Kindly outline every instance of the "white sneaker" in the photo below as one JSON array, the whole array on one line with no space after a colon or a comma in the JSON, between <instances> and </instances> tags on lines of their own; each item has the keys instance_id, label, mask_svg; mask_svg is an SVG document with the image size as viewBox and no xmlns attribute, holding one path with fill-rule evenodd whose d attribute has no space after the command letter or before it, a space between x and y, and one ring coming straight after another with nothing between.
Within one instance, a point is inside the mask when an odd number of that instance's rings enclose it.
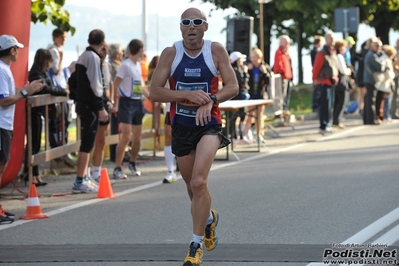
<instances>
[{"instance_id":1,"label":"white sneaker","mask_svg":"<svg viewBox=\"0 0 399 266\"><path fill-rule=\"evenodd\" d=\"M116 168L115 167L113 174L113 178L116 179L127 179L127 175L125 174L124 173L122 169L120 170Z\"/></svg>"},{"instance_id":2,"label":"white sneaker","mask_svg":"<svg viewBox=\"0 0 399 266\"><path fill-rule=\"evenodd\" d=\"M94 177L93 182L95 182L99 188L100 184L100 177L99 178L95 178ZM116 182L114 179L110 179L109 181L111 186L115 184Z\"/></svg>"},{"instance_id":3,"label":"white sneaker","mask_svg":"<svg viewBox=\"0 0 399 266\"><path fill-rule=\"evenodd\" d=\"M172 183L177 181L176 176L176 174L174 173L168 172L163 181L163 183Z\"/></svg>"},{"instance_id":4,"label":"white sneaker","mask_svg":"<svg viewBox=\"0 0 399 266\"><path fill-rule=\"evenodd\" d=\"M260 144L261 143L266 143L266 141L262 135L257 136L259 137Z\"/></svg>"},{"instance_id":5,"label":"white sneaker","mask_svg":"<svg viewBox=\"0 0 399 266\"><path fill-rule=\"evenodd\" d=\"M137 168L137 166L133 166L133 165L129 163L129 169L132 173L132 175L137 176L141 176L141 170L140 172Z\"/></svg>"},{"instance_id":6,"label":"white sneaker","mask_svg":"<svg viewBox=\"0 0 399 266\"><path fill-rule=\"evenodd\" d=\"M331 127L327 127L324 129L319 129L319 133L323 135L328 134L330 134L334 132L334 131Z\"/></svg>"},{"instance_id":7,"label":"white sneaker","mask_svg":"<svg viewBox=\"0 0 399 266\"><path fill-rule=\"evenodd\" d=\"M98 193L98 187L94 187L91 183L92 182L84 181L82 182L84 183L78 184L74 183L74 185L72 189L72 192L77 194L78 193Z\"/></svg>"},{"instance_id":8,"label":"white sneaker","mask_svg":"<svg viewBox=\"0 0 399 266\"><path fill-rule=\"evenodd\" d=\"M99 188L99 184L90 176L91 177L87 177L83 180L85 181L89 183L90 183L91 186L97 188L97 189Z\"/></svg>"}]
</instances>

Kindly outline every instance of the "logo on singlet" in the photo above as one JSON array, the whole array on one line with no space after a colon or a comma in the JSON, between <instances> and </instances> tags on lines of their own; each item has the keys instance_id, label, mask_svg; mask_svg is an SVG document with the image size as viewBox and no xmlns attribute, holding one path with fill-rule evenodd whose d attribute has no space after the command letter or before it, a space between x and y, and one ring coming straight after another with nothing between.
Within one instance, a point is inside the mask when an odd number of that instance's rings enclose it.
<instances>
[{"instance_id":1,"label":"logo on singlet","mask_svg":"<svg viewBox=\"0 0 399 266\"><path fill-rule=\"evenodd\" d=\"M201 75L201 68L195 68L193 69L189 68L185 68L184 72L185 70L184 76L187 77L200 77Z\"/></svg>"}]
</instances>

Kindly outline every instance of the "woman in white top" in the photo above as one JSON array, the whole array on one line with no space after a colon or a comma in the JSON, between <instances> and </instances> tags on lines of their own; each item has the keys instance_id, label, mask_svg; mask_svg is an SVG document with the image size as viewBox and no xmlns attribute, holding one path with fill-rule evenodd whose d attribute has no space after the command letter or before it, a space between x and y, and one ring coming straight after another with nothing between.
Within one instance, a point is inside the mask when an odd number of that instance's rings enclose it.
<instances>
[{"instance_id":1,"label":"woman in white top","mask_svg":"<svg viewBox=\"0 0 399 266\"><path fill-rule=\"evenodd\" d=\"M389 45L383 45L382 49L383 53L380 58L386 65L388 70L385 76L386 78L384 81L378 84L376 82L376 87L378 91L376 99L376 109L377 119L391 121L391 115L390 113L393 94L393 90L392 89L395 84L394 80L395 74L393 65L393 61L395 58L397 51L393 46Z\"/></svg>"},{"instance_id":2,"label":"woman in white top","mask_svg":"<svg viewBox=\"0 0 399 266\"><path fill-rule=\"evenodd\" d=\"M346 40L339 40L335 42L335 47L337 54L337 62L339 73L339 81L335 88L334 96L333 115L333 127L343 128L345 127L342 123L338 122L343 109L345 98L346 91L349 89L349 85L351 77L351 69L347 67L343 54L347 46Z\"/></svg>"}]
</instances>

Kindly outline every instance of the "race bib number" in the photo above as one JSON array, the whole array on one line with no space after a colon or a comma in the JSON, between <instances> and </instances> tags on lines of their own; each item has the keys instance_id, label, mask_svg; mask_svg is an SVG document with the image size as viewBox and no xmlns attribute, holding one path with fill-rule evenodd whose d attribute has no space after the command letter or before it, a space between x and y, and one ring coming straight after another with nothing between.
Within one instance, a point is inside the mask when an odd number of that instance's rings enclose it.
<instances>
[{"instance_id":1,"label":"race bib number","mask_svg":"<svg viewBox=\"0 0 399 266\"><path fill-rule=\"evenodd\" d=\"M188 101L189 100L185 100L176 103L176 113L177 115L181 115L189 117L195 117L199 106L198 104ZM176 90L185 91L203 90L204 92L208 93L208 83L204 82L194 83L187 83L177 82L176 86Z\"/></svg>"},{"instance_id":2,"label":"race bib number","mask_svg":"<svg viewBox=\"0 0 399 266\"><path fill-rule=\"evenodd\" d=\"M143 88L141 82L142 81L137 80L133 80L132 89L132 97L141 97L141 96L143 92Z\"/></svg>"}]
</instances>

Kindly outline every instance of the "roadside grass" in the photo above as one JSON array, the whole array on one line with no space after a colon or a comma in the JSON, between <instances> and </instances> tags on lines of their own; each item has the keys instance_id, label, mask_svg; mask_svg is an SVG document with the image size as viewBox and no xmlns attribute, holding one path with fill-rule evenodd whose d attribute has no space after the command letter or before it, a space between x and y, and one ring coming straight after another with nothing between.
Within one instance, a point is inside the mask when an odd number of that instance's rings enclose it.
<instances>
[{"instance_id":1,"label":"roadside grass","mask_svg":"<svg viewBox=\"0 0 399 266\"><path fill-rule=\"evenodd\" d=\"M291 93L289 109L292 114L309 114L313 112L312 109L311 103L312 99L312 95L313 85L311 84L299 84L291 89Z\"/></svg>"}]
</instances>

